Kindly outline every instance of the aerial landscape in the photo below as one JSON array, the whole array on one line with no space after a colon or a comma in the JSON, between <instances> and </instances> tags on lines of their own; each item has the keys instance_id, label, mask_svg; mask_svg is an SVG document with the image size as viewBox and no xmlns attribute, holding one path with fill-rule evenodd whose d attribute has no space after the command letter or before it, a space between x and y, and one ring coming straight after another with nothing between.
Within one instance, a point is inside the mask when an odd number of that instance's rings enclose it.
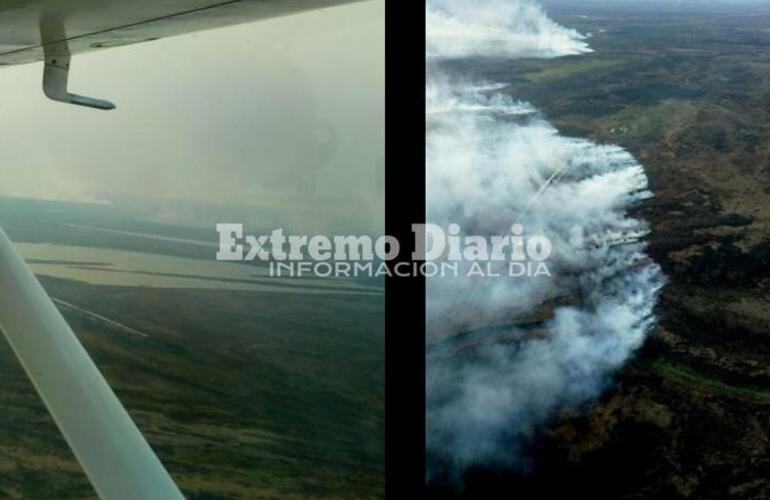
<instances>
[{"instance_id":1,"label":"aerial landscape","mask_svg":"<svg viewBox=\"0 0 770 500\"><path fill-rule=\"evenodd\" d=\"M425 325L426 378L406 381L426 391L425 412L413 415L426 434L415 440L388 429L388 443L414 446L421 497L432 499L768 499L770 490L770 0L426 0L426 218L458 237L509 238L512 253L536 236L548 244L544 275L427 276L416 341ZM183 493L190 500L261 499L384 499L386 475L386 286L381 277L272 276L265 260L219 262L216 223L244 223L244 234L264 235L279 227L290 233L381 235L384 182L381 6L378 1L357 3L336 17L333 8L310 15L290 29L292 18L147 43L79 60L96 89L110 81L120 106L112 118L39 100L19 105L39 75L20 65L5 82L1 125L0 226L29 266ZM0 498L73 500L99 497L5 337L0 344ZM401 403L398 385L389 385L388 414ZM147 79L137 85L115 69L124 65ZM464 271L471 260L465 250L457 260Z\"/></svg>"},{"instance_id":2,"label":"aerial landscape","mask_svg":"<svg viewBox=\"0 0 770 500\"><path fill-rule=\"evenodd\" d=\"M2 198L0 202L0 224L15 243L188 499L261 498L380 498L383 483L384 395L383 325L384 294L381 283L326 279L270 279L263 267L216 262L217 233L211 228L150 221L109 205ZM2 389L0 399L0 494L4 498L95 498L94 492L7 343L0 342Z\"/></svg>"},{"instance_id":3,"label":"aerial landscape","mask_svg":"<svg viewBox=\"0 0 770 500\"><path fill-rule=\"evenodd\" d=\"M0 130L0 379L0 498L55 500L108 498L205 499L383 498L384 492L384 285L381 279L273 277L267 262L219 262L219 223L242 224L247 234L258 235L278 229L298 234L374 234L384 222L384 1L117 2L44 0L0 3Z\"/></svg>"},{"instance_id":4,"label":"aerial landscape","mask_svg":"<svg viewBox=\"0 0 770 500\"><path fill-rule=\"evenodd\" d=\"M666 277L655 307L655 324L641 346L612 377L601 396L555 413L524 446L529 465L505 467L478 464L463 471L462 488L435 486L431 492L435 497L498 498L498 491L515 491L524 498L554 494L587 494L595 498L767 498L770 494L770 315L769 271L770 259L770 54L770 7L761 2L575 2L555 0L543 3L551 20L585 35L590 52L554 58L462 57L441 63L450 70L502 85L494 89L517 102L527 102L562 135L625 148L644 168L651 196L630 208L630 214L649 224L646 252ZM550 317L551 303L515 321L516 330L537 331ZM459 355L476 360L478 352L462 334L456 348Z\"/></svg>"}]
</instances>

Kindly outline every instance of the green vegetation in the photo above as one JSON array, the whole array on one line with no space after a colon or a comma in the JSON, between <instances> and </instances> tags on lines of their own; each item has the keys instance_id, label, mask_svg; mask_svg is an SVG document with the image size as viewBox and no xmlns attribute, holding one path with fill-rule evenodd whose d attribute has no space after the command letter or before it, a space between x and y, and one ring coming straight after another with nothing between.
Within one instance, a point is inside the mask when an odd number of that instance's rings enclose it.
<instances>
[{"instance_id":1,"label":"green vegetation","mask_svg":"<svg viewBox=\"0 0 770 500\"><path fill-rule=\"evenodd\" d=\"M572 78L576 78L590 73L608 70L625 64L624 58L603 58L590 55L585 55L565 60L562 64L545 66L536 72L526 74L525 78L533 84L543 84L566 80Z\"/></svg>"},{"instance_id":2,"label":"green vegetation","mask_svg":"<svg viewBox=\"0 0 770 500\"><path fill-rule=\"evenodd\" d=\"M535 479L511 474L511 491L531 481L540 496L544 485L558 484L572 495L600 498L770 498L768 443L770 439L770 354L768 309L770 282L770 83L770 11L756 3L742 7L751 13L709 14L703 1L686 9L663 12L646 3L599 2L559 2L550 12L559 23L590 34L591 55L544 60L491 60L455 62L486 81L507 83L504 93L532 103L561 133L625 147L643 164L654 196L633 210L651 224L648 253L663 269L668 279L657 308L659 324L633 362L620 372L603 399L557 419L537 444L542 460ZM495 471L491 482L499 487L501 472Z\"/></svg>"},{"instance_id":3,"label":"green vegetation","mask_svg":"<svg viewBox=\"0 0 770 500\"><path fill-rule=\"evenodd\" d=\"M696 371L684 365L659 360L652 362L652 369L657 373L664 377L692 388L695 390L704 390L708 392L714 392L731 397L744 398L748 398L768 403L770 403L770 387L738 386L729 384L722 380Z\"/></svg>"},{"instance_id":4,"label":"green vegetation","mask_svg":"<svg viewBox=\"0 0 770 500\"><path fill-rule=\"evenodd\" d=\"M298 285L291 293L176 288L112 287L44 277L40 280L52 296L149 335L146 339L67 307L62 312L187 497L191 499L279 498L382 498L384 481L384 305L383 295L304 293ZM93 491L6 342L0 344L0 498L94 498ZM88 246L91 238L103 238L99 246L123 247L143 243L121 235L74 233L66 237L72 245ZM18 234L42 235L55 221L23 216L23 210L17 210L13 219ZM184 245L168 243L169 254L187 255ZM112 219L112 227L124 228L118 219ZM65 233L60 228L48 238Z\"/></svg>"}]
</instances>

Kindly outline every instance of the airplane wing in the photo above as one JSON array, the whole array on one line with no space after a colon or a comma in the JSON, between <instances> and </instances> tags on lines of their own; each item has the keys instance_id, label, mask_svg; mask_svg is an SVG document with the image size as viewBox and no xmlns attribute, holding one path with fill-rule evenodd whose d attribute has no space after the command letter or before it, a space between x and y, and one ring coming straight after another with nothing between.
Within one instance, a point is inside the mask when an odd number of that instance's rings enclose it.
<instances>
[{"instance_id":1,"label":"airplane wing","mask_svg":"<svg viewBox=\"0 0 770 500\"><path fill-rule=\"evenodd\" d=\"M64 319L26 264L18 255L4 232L0 228L0 327L11 346L100 497L104 499L145 499L170 500L183 498L179 490Z\"/></svg>"},{"instance_id":2,"label":"airplane wing","mask_svg":"<svg viewBox=\"0 0 770 500\"><path fill-rule=\"evenodd\" d=\"M109 500L171 500L183 498L181 493L37 279L18 255L4 232L0 228L0 327L99 496ZM355 0L0 0L0 66L44 61L43 91L54 100L102 109L115 107L110 102L69 93L67 86L70 58L74 54L288 14L350 2Z\"/></svg>"},{"instance_id":3,"label":"airplane wing","mask_svg":"<svg viewBox=\"0 0 770 500\"><path fill-rule=\"evenodd\" d=\"M71 55L96 50L154 40L160 38L349 3L361 0L0 0L0 66L45 61L44 92L53 100L101 109L114 109L114 105L108 101L70 94L67 90L67 77Z\"/></svg>"}]
</instances>

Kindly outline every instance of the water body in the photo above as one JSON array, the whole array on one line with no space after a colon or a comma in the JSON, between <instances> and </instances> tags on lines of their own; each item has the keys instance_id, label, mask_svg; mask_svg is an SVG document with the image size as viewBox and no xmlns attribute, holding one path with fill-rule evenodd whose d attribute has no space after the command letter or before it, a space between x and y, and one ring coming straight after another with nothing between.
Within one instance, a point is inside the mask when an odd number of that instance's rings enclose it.
<instances>
[{"instance_id":1,"label":"water body","mask_svg":"<svg viewBox=\"0 0 770 500\"><path fill-rule=\"evenodd\" d=\"M234 290L279 293L328 294L366 294L379 295L383 293L381 288L360 284L346 279L298 278L281 278L271 277L266 267L227 262L211 261L104 248L94 248L43 243L15 243L16 247L36 274L77 281L95 285L169 288Z\"/></svg>"}]
</instances>

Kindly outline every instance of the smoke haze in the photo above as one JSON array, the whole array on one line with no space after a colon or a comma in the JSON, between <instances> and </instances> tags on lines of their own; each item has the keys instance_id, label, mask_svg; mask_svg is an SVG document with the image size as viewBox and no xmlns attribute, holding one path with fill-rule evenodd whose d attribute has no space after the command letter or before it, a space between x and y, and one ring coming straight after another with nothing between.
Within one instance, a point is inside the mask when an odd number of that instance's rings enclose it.
<instances>
[{"instance_id":1,"label":"smoke haze","mask_svg":"<svg viewBox=\"0 0 770 500\"><path fill-rule=\"evenodd\" d=\"M629 217L628 209L651 195L642 166L624 149L560 135L531 105L504 95L505 84L475 81L472 75L454 73L441 66L444 59L490 57L557 57L590 52L583 35L550 21L540 7L528 1L461 2L450 0L428 0L427 172L429 221L441 225L458 222L468 235L509 235L513 223L522 223L526 234L543 234L554 244L548 264L552 277L520 278L429 278L427 296L428 318L428 445L430 474L457 476L470 466L528 467L525 449L545 423L559 411L577 406L597 396L611 381L611 376L638 348L654 324L654 304L663 280L659 267L646 256L642 239L648 232L645 222Z\"/></svg>"},{"instance_id":2,"label":"smoke haze","mask_svg":"<svg viewBox=\"0 0 770 500\"><path fill-rule=\"evenodd\" d=\"M168 219L198 220L209 214L204 223L228 218L248 221L250 216L270 225L281 225L284 221L266 220L266 214L295 215L290 225L302 231L382 231L384 219L384 1L375 0L73 56L70 84L73 91L114 100L118 109L106 113L47 101L41 90L42 63L0 68L0 196L7 196L149 206ZM216 204L237 205L241 210L214 214ZM196 203L206 208L196 211L189 207Z\"/></svg>"}]
</instances>

